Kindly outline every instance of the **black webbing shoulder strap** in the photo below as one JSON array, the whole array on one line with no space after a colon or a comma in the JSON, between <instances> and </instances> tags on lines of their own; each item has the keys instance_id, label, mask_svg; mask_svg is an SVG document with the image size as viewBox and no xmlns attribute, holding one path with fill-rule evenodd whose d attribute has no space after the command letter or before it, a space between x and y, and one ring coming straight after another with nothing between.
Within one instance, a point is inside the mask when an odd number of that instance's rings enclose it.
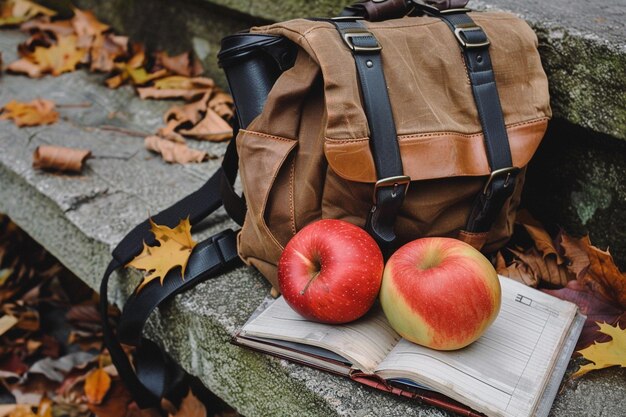
<instances>
[{"instance_id":1,"label":"black webbing shoulder strap","mask_svg":"<svg viewBox=\"0 0 626 417\"><path fill-rule=\"evenodd\" d=\"M183 281L180 269L171 270L165 278L162 286L156 280L146 285L140 293L134 292L127 301L116 333L111 326L108 313L108 284L111 274L128 263L143 250L143 241L150 245L156 240L150 230L149 219L137 226L125 236L113 251L113 257L102 278L100 290L100 310L103 320L104 342L121 378L140 408L158 407L163 396L180 387L184 372L156 343L142 337L142 330L151 312L162 302L208 278L216 276L240 263L236 242L237 232L230 229L225 230L196 245L189 259ZM237 174L237 157L234 138L228 145L222 165L201 188L151 218L155 223L173 228L183 219L189 217L192 226L198 223L219 208L226 200L230 202L232 210L241 211L242 199L233 191L233 184ZM137 347L135 365L131 365L121 343Z\"/></svg>"},{"instance_id":2,"label":"black webbing shoulder strap","mask_svg":"<svg viewBox=\"0 0 626 417\"><path fill-rule=\"evenodd\" d=\"M358 76L361 95L370 133L370 143L378 180L375 185L372 208L368 216L365 228L378 243L386 258L395 250L396 238L394 227L396 218L402 204L411 179L404 174L395 125L383 70L381 54L381 46L376 38L357 17L339 17L331 20L353 55Z\"/></svg>"}]
</instances>

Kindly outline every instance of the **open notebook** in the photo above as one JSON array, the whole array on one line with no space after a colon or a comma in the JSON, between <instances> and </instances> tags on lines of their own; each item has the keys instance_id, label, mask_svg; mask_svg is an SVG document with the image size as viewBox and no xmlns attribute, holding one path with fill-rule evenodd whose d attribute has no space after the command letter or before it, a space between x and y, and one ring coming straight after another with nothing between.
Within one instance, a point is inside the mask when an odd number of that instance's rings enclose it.
<instances>
[{"instance_id":1,"label":"open notebook","mask_svg":"<svg viewBox=\"0 0 626 417\"><path fill-rule=\"evenodd\" d=\"M374 387L402 395L420 398L427 402L470 415L474 412L460 404L489 416L525 417L530 416L547 416L581 330L585 317L578 313L577 306L500 276L502 291L502 307L496 320L481 338L467 347L456 351L437 351L414 344L403 339L391 328L379 306L375 306L365 317L345 325L329 325L308 321L292 310L281 297L275 300L266 300L233 339L234 343L342 375Z\"/></svg>"}]
</instances>

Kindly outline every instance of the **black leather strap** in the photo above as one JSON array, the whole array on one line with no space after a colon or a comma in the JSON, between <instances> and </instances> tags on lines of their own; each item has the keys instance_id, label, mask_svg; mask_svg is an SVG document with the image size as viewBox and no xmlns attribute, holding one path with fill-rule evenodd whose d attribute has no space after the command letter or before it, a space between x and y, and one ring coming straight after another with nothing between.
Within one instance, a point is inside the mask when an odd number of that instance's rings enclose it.
<instances>
[{"instance_id":1,"label":"black leather strap","mask_svg":"<svg viewBox=\"0 0 626 417\"><path fill-rule=\"evenodd\" d=\"M118 335L112 329L108 313L108 281L113 272L126 264L142 250L144 241L150 244L155 241L147 219L126 235L113 251L113 258L103 276L100 289L100 310L103 322L104 342L121 377L140 408L159 407L161 398L172 391L185 391L179 385L186 382L185 372L163 351L154 343L142 337L143 327L151 312L162 302L208 278L216 276L239 263L236 242L236 232L227 229L196 245L189 259L184 280L179 269L172 270L165 278L163 287L155 280L144 287L140 293L135 292L126 303L119 325ZM182 219L189 217L192 225L196 224L222 205L223 182L228 182L231 190L236 176L237 158L232 141L228 148L222 165L201 188L153 217L156 223L174 227ZM137 361L133 368L119 342L137 347Z\"/></svg>"},{"instance_id":2,"label":"black leather strap","mask_svg":"<svg viewBox=\"0 0 626 417\"><path fill-rule=\"evenodd\" d=\"M483 29L474 22L467 14L467 9L457 9L450 12L435 13L450 27L462 50L484 136L484 143L489 164L492 172L482 193L477 196L466 225L466 231L474 233L481 233L489 231L507 199L511 196L514 190L515 177L519 169L512 166L512 160L509 142L489 52L489 41Z\"/></svg>"},{"instance_id":3,"label":"black leather strap","mask_svg":"<svg viewBox=\"0 0 626 417\"><path fill-rule=\"evenodd\" d=\"M356 66L364 109L367 117L370 134L370 145L376 169L378 181L374 193L374 203L368 217L365 229L374 237L386 256L395 249L396 236L394 230L395 219L402 204L410 179L403 175L402 163L392 111L383 70L380 45L375 37L360 20L341 19L343 20L330 20L336 27L340 35L352 52Z\"/></svg>"}]
</instances>

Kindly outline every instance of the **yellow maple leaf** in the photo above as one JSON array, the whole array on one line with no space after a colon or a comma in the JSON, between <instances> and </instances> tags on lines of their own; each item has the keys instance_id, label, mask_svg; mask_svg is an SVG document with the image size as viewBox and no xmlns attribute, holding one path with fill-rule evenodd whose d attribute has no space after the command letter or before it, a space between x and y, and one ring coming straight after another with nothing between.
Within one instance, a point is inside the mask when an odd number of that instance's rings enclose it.
<instances>
[{"instance_id":1,"label":"yellow maple leaf","mask_svg":"<svg viewBox=\"0 0 626 417\"><path fill-rule=\"evenodd\" d=\"M606 323L596 323L601 327L599 331L612 337L611 341L603 343L594 342L594 344L584 349L577 351L586 359L594 363L583 365L572 375L573 379L593 370L602 369L613 366L617 366L626 367L626 329L621 329L618 325L612 326Z\"/></svg>"},{"instance_id":2,"label":"yellow maple leaf","mask_svg":"<svg viewBox=\"0 0 626 417\"><path fill-rule=\"evenodd\" d=\"M183 220L173 229L163 225L158 225L150 219L151 230L160 245L156 246L149 246L144 242L143 251L125 266L130 266L147 272L138 288L137 291L141 290L144 286L153 280L159 278L162 285L165 277L170 270L180 266L183 278L189 257L196 243L191 236L191 226L189 218Z\"/></svg>"},{"instance_id":3,"label":"yellow maple leaf","mask_svg":"<svg viewBox=\"0 0 626 417\"><path fill-rule=\"evenodd\" d=\"M41 68L42 72L50 72L54 77L63 73L75 70L77 65L83 61L87 53L87 49L78 47L78 38L74 35L59 37L58 42L48 47L44 47L40 46L36 47L30 58Z\"/></svg>"},{"instance_id":4,"label":"yellow maple leaf","mask_svg":"<svg viewBox=\"0 0 626 417\"><path fill-rule=\"evenodd\" d=\"M52 101L41 99L37 99L27 103L13 100L0 109L0 120L7 119L13 120L16 125L20 127L27 126L36 126L55 123L58 119L59 115L55 110L55 105Z\"/></svg>"}]
</instances>

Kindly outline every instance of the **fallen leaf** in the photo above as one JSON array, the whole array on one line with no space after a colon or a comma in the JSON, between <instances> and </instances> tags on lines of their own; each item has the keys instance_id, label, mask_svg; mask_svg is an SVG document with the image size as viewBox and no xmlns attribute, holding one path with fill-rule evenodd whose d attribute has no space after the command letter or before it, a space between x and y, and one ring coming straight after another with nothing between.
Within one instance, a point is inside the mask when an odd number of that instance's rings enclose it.
<instances>
[{"instance_id":1,"label":"fallen leaf","mask_svg":"<svg viewBox=\"0 0 626 417\"><path fill-rule=\"evenodd\" d=\"M184 164L192 162L202 162L208 158L208 154L207 152L189 148L186 143L178 143L156 136L147 136L144 141L145 147L149 150L159 153L166 162Z\"/></svg>"},{"instance_id":2,"label":"fallen leaf","mask_svg":"<svg viewBox=\"0 0 626 417\"><path fill-rule=\"evenodd\" d=\"M178 127L187 124L191 127L197 124L203 117L207 109L211 94L208 91L201 99L182 106L174 106L167 111L164 115L164 120L167 124L173 120L178 122Z\"/></svg>"},{"instance_id":3,"label":"fallen leaf","mask_svg":"<svg viewBox=\"0 0 626 417\"><path fill-rule=\"evenodd\" d=\"M586 359L594 363L581 366L572 376L573 379L581 376L590 371L615 366L626 367L626 329L622 329L618 326L612 326L606 323L597 323L600 328L599 332L603 333L610 336L612 340L607 342L601 343L596 342L592 345L582 350L578 351Z\"/></svg>"},{"instance_id":4,"label":"fallen leaf","mask_svg":"<svg viewBox=\"0 0 626 417\"><path fill-rule=\"evenodd\" d=\"M113 381L110 391L110 395L106 396L103 402L99 404L88 403L87 405L90 411L99 417L122 417L126 416L128 407L132 400L129 393L121 382L122 381Z\"/></svg>"},{"instance_id":5,"label":"fallen leaf","mask_svg":"<svg viewBox=\"0 0 626 417\"><path fill-rule=\"evenodd\" d=\"M199 140L218 141L223 141L231 138L233 134L233 131L230 125L216 113L212 109L208 108L204 117L200 122L190 129L181 129L179 132L183 135L192 137Z\"/></svg>"},{"instance_id":6,"label":"fallen leaf","mask_svg":"<svg viewBox=\"0 0 626 417\"><path fill-rule=\"evenodd\" d=\"M37 47L29 58L40 67L43 73L51 73L54 77L66 72L74 71L79 63L83 61L87 53L87 49L79 47L78 42L78 37L74 35L59 37L58 42L48 47Z\"/></svg>"},{"instance_id":7,"label":"fallen leaf","mask_svg":"<svg viewBox=\"0 0 626 417\"><path fill-rule=\"evenodd\" d=\"M138 88L137 91L141 99L160 99L181 98L187 100L191 100L212 90L214 86L213 80L203 77L190 78L184 76L176 75L162 78L155 81L153 86Z\"/></svg>"},{"instance_id":8,"label":"fallen leaf","mask_svg":"<svg viewBox=\"0 0 626 417\"><path fill-rule=\"evenodd\" d=\"M18 127L43 125L55 123L59 116L55 109L55 105L52 101L41 99L36 99L28 103L13 101L10 102L0 109L0 120L4 120L8 119L13 120Z\"/></svg>"},{"instance_id":9,"label":"fallen leaf","mask_svg":"<svg viewBox=\"0 0 626 417\"><path fill-rule=\"evenodd\" d=\"M500 250L496 255L496 270L498 274L505 276L532 287L537 287L538 281L536 277L530 269L528 265L516 259L513 260L511 264L507 266L504 258Z\"/></svg>"},{"instance_id":10,"label":"fallen leaf","mask_svg":"<svg viewBox=\"0 0 626 417\"><path fill-rule=\"evenodd\" d=\"M103 35L97 35L94 40L91 47L90 52L91 61L90 66L90 70L93 71L110 72L114 70L116 60L122 57L127 53L128 43L128 37L115 35L108 33Z\"/></svg>"},{"instance_id":11,"label":"fallen leaf","mask_svg":"<svg viewBox=\"0 0 626 417\"><path fill-rule=\"evenodd\" d=\"M74 28L71 22L67 20L57 20L53 22L51 21L49 16L44 16L39 18L31 20L22 24L19 28L23 31L33 33L38 31L45 32L51 32L57 37L70 35L74 34Z\"/></svg>"},{"instance_id":12,"label":"fallen leaf","mask_svg":"<svg viewBox=\"0 0 626 417\"><path fill-rule=\"evenodd\" d=\"M189 390L188 394L183 400L179 409L177 413L173 414L169 414L169 417L206 417L207 413L206 409L202 402Z\"/></svg>"},{"instance_id":13,"label":"fallen leaf","mask_svg":"<svg viewBox=\"0 0 626 417\"><path fill-rule=\"evenodd\" d=\"M558 244L563 250L564 255L569 261L567 267L571 272L575 274L577 278L581 278L586 272L590 264L589 256L587 254L585 247L588 241L584 238L578 239L573 238L563 231L559 232Z\"/></svg>"},{"instance_id":14,"label":"fallen leaf","mask_svg":"<svg viewBox=\"0 0 626 417\"><path fill-rule=\"evenodd\" d=\"M578 306L581 313L587 316L583 329L575 347L579 349L585 348L595 341L601 342L608 340L608 336L598 332L596 322L605 322L614 325L622 323L626 325L626 313L617 306L600 297L576 280L568 282L566 287L558 289L542 289L542 291L561 299L572 302Z\"/></svg>"},{"instance_id":15,"label":"fallen leaf","mask_svg":"<svg viewBox=\"0 0 626 417\"><path fill-rule=\"evenodd\" d=\"M32 412L32 408L30 406L26 405L17 404L13 410L8 414L8 417L37 417L37 415Z\"/></svg>"},{"instance_id":16,"label":"fallen leaf","mask_svg":"<svg viewBox=\"0 0 626 417\"><path fill-rule=\"evenodd\" d=\"M526 265L535 279L539 282L543 281L552 285L561 287L566 285L568 281L576 278L563 264L559 264L556 257L551 254L543 256L536 247L532 247L524 252L513 249L509 249L518 259Z\"/></svg>"},{"instance_id":17,"label":"fallen leaf","mask_svg":"<svg viewBox=\"0 0 626 417\"><path fill-rule=\"evenodd\" d=\"M82 171L85 162L91 155L91 151L50 145L41 145L36 148L33 154L33 167L37 169L46 169L77 173Z\"/></svg>"},{"instance_id":18,"label":"fallen leaf","mask_svg":"<svg viewBox=\"0 0 626 417\"><path fill-rule=\"evenodd\" d=\"M15 317L9 315L5 315L0 318L0 336L7 332L17 324L19 320Z\"/></svg>"},{"instance_id":19,"label":"fallen leaf","mask_svg":"<svg viewBox=\"0 0 626 417\"><path fill-rule=\"evenodd\" d=\"M39 15L53 16L57 13L52 10L27 0L11 0L7 1L3 1L0 5L0 26L12 25L16 25L26 21Z\"/></svg>"},{"instance_id":20,"label":"fallen leaf","mask_svg":"<svg viewBox=\"0 0 626 417\"><path fill-rule=\"evenodd\" d=\"M40 402L37 409L37 417L53 417L52 409L53 403L47 396L44 396Z\"/></svg>"},{"instance_id":21,"label":"fallen leaf","mask_svg":"<svg viewBox=\"0 0 626 417\"><path fill-rule=\"evenodd\" d=\"M104 24L98 20L92 12L88 11L84 11L74 7L74 16L71 21L74 31L77 36L77 46L84 48L90 48L94 39L110 29L108 25Z\"/></svg>"},{"instance_id":22,"label":"fallen leaf","mask_svg":"<svg viewBox=\"0 0 626 417\"><path fill-rule=\"evenodd\" d=\"M105 84L110 88L117 88L122 85L127 81L131 81L132 85L142 85L154 80L168 75L168 71L163 69L150 73L146 70L144 66L146 62L145 49L143 45L139 44L132 44L133 54L127 62L116 63L115 67L118 74L105 80Z\"/></svg>"},{"instance_id":23,"label":"fallen leaf","mask_svg":"<svg viewBox=\"0 0 626 417\"><path fill-rule=\"evenodd\" d=\"M194 77L199 75L203 72L203 68L201 64L190 51L174 56L170 56L165 52L159 52L154 54L155 56L156 65L164 68L175 74L190 77Z\"/></svg>"},{"instance_id":24,"label":"fallen leaf","mask_svg":"<svg viewBox=\"0 0 626 417\"><path fill-rule=\"evenodd\" d=\"M42 69L36 64L30 60L25 58L21 58L13 62L7 67L7 71L17 73L24 74L32 78L38 78L43 76Z\"/></svg>"},{"instance_id":25,"label":"fallen leaf","mask_svg":"<svg viewBox=\"0 0 626 417\"><path fill-rule=\"evenodd\" d=\"M149 246L144 243L143 251L125 266L127 267L131 266L137 269L146 271L146 274L137 289L139 291L150 282L160 277L161 286L165 277L169 271L177 267L181 267L181 274L184 279L185 269L190 255L196 243L191 236L191 225L188 218L183 220L173 229L163 225L157 225L150 219L151 230L157 240L158 246Z\"/></svg>"},{"instance_id":26,"label":"fallen leaf","mask_svg":"<svg viewBox=\"0 0 626 417\"><path fill-rule=\"evenodd\" d=\"M102 368L98 368L91 371L86 377L84 389L89 403L92 404L100 404L108 392L111 386L111 377Z\"/></svg>"},{"instance_id":27,"label":"fallen leaf","mask_svg":"<svg viewBox=\"0 0 626 417\"><path fill-rule=\"evenodd\" d=\"M599 249L591 244L588 237L584 237L589 244L584 246L590 261L590 265L587 273L580 279L584 284L590 286L592 290L600 294L606 298L614 301L620 305L622 309L626 309L626 275L622 274L617 267L609 251L604 251Z\"/></svg>"},{"instance_id":28,"label":"fallen leaf","mask_svg":"<svg viewBox=\"0 0 626 417\"><path fill-rule=\"evenodd\" d=\"M74 352L66 355L58 359L46 358L40 360L34 363L29 370L29 373L36 373L41 374L51 381L62 382L65 374L66 374L75 367L83 366L93 361L97 356L91 353L83 352Z\"/></svg>"},{"instance_id":29,"label":"fallen leaf","mask_svg":"<svg viewBox=\"0 0 626 417\"><path fill-rule=\"evenodd\" d=\"M234 101L231 95L220 90L217 88L213 95L209 101L209 107L223 118L229 121L234 115Z\"/></svg>"},{"instance_id":30,"label":"fallen leaf","mask_svg":"<svg viewBox=\"0 0 626 417\"><path fill-rule=\"evenodd\" d=\"M183 136L179 133L174 130L179 127L180 123L176 120L173 119L168 121L167 125L158 129L157 134L159 136L170 141L185 144L186 141Z\"/></svg>"}]
</instances>

